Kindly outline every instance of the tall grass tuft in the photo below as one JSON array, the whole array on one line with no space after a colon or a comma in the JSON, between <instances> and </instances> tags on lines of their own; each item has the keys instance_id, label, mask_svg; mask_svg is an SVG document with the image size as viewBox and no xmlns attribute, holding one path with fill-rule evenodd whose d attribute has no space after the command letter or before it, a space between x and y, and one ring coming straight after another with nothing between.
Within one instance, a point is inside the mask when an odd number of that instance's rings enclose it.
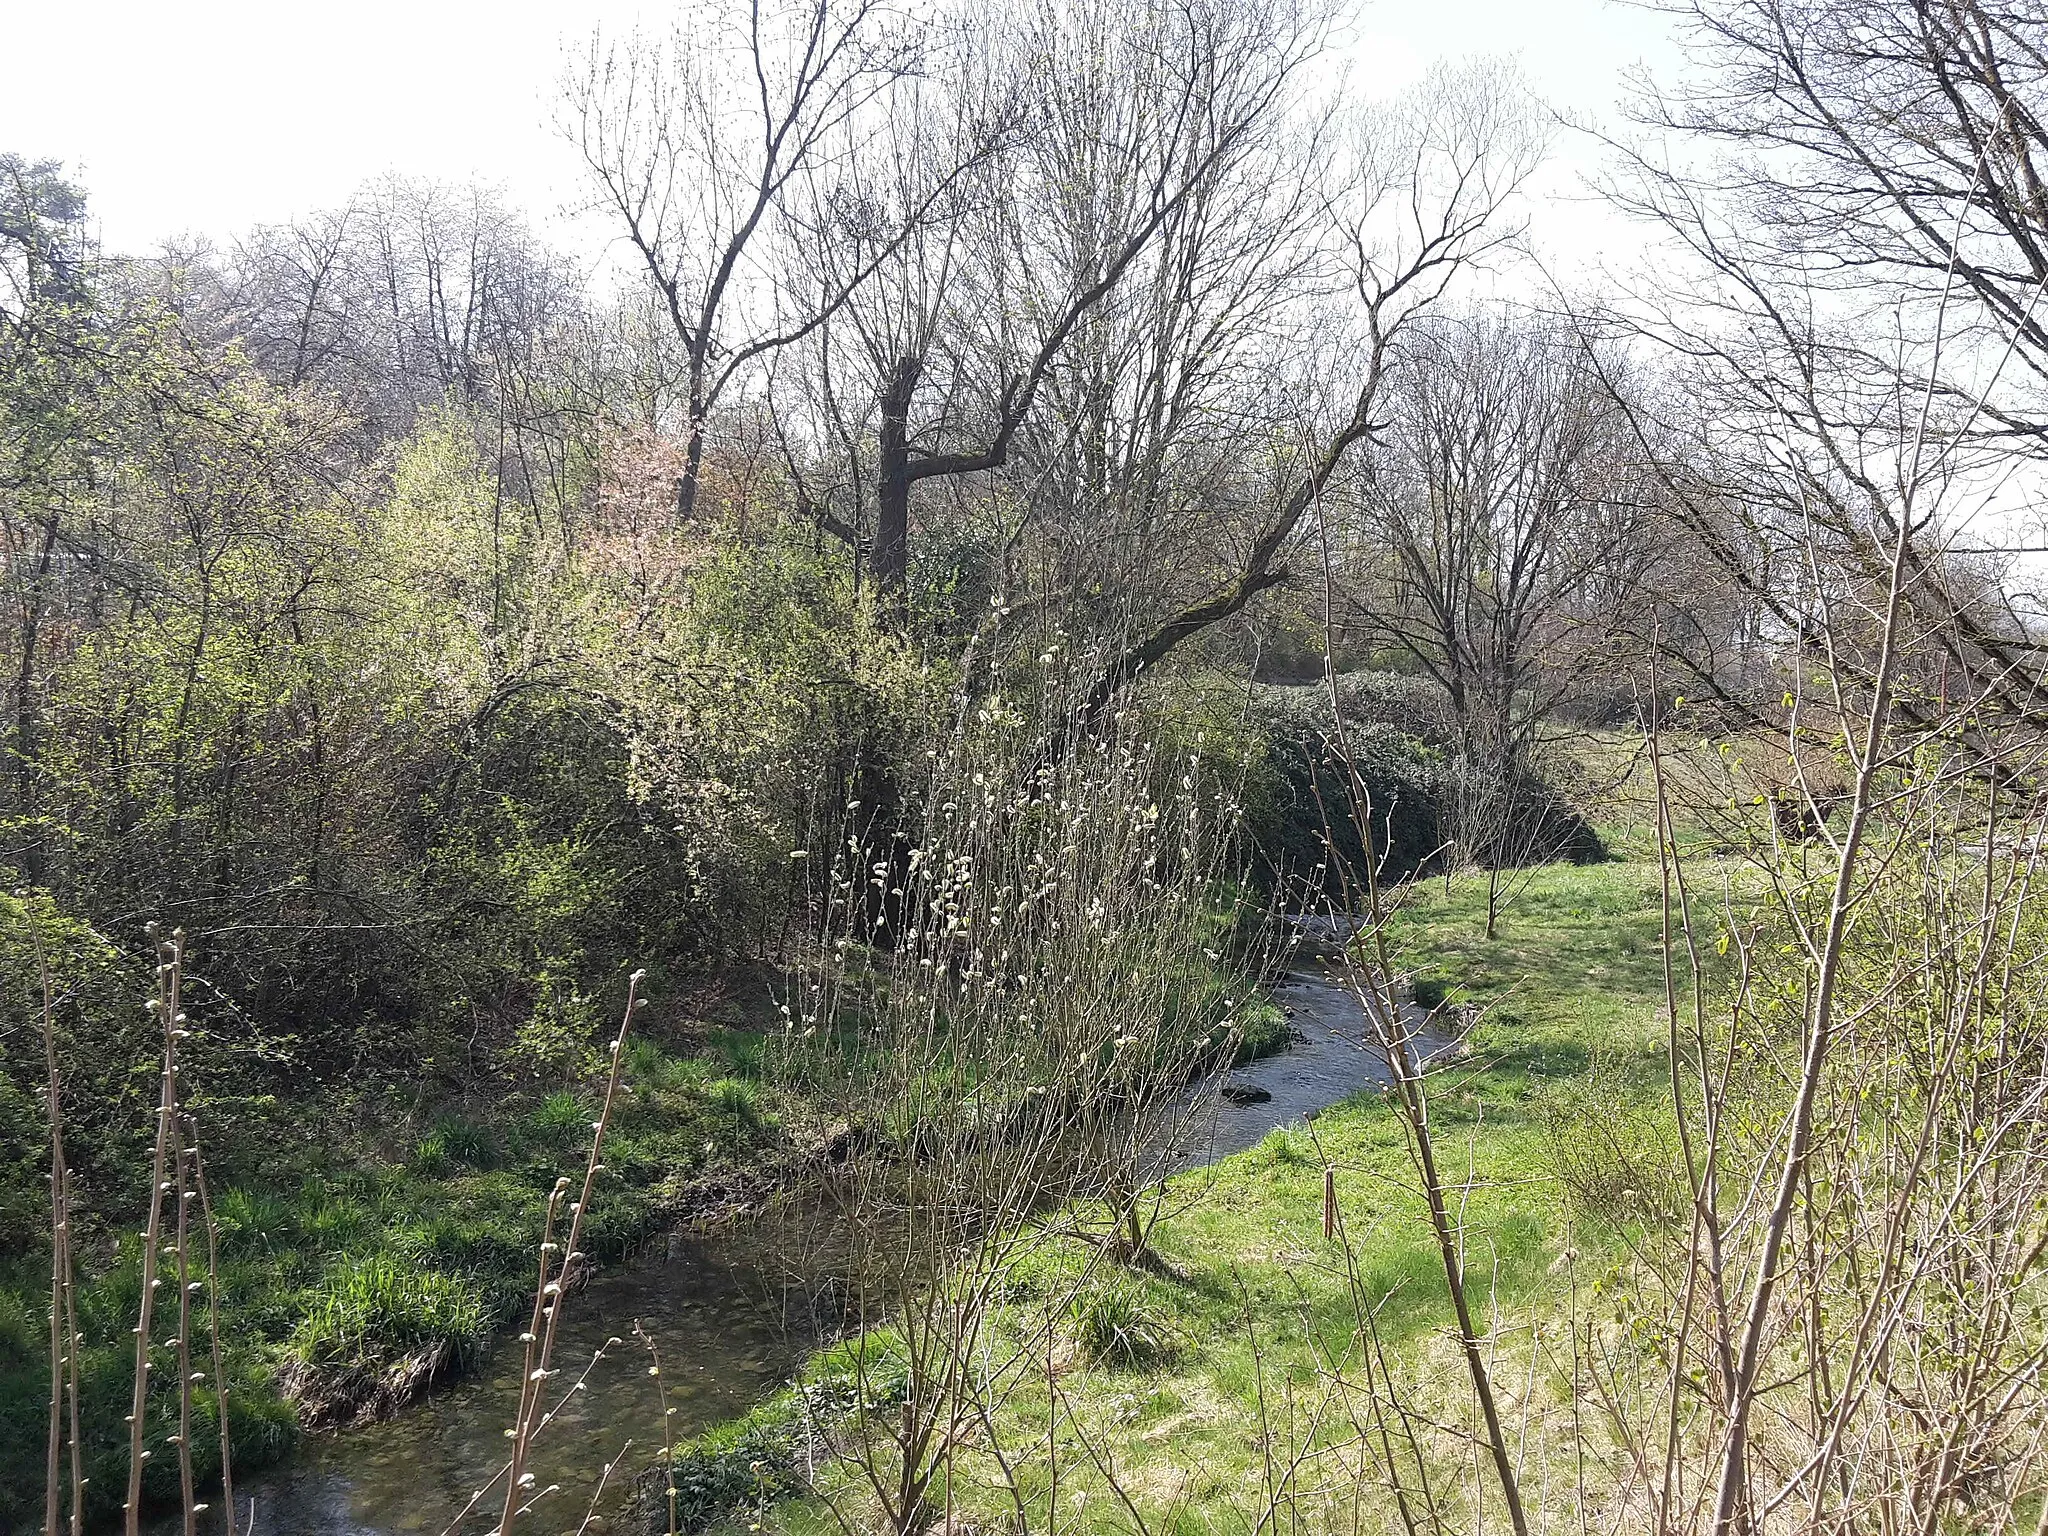
<instances>
[{"instance_id":1,"label":"tall grass tuft","mask_svg":"<svg viewBox=\"0 0 2048 1536\"><path fill-rule=\"evenodd\" d=\"M489 1314L480 1288L469 1278L415 1266L384 1252L344 1259L329 1271L315 1290L292 1340L293 1350L310 1363L332 1365L378 1363L390 1357L447 1344L455 1359L467 1358L480 1348L488 1332Z\"/></svg>"},{"instance_id":2,"label":"tall grass tuft","mask_svg":"<svg viewBox=\"0 0 2048 1536\"><path fill-rule=\"evenodd\" d=\"M1173 1352L1171 1338L1163 1321L1152 1312L1137 1286L1119 1277L1091 1286L1074 1296L1068 1310L1080 1354L1093 1365L1141 1371L1165 1361Z\"/></svg>"}]
</instances>

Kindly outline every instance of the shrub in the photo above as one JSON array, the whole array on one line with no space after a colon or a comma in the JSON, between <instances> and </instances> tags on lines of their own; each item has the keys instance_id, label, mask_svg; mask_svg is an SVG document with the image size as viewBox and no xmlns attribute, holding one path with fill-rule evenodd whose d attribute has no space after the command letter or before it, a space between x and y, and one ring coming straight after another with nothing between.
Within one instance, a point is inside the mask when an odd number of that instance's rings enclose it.
<instances>
[{"instance_id":1,"label":"shrub","mask_svg":"<svg viewBox=\"0 0 2048 1536\"><path fill-rule=\"evenodd\" d=\"M1351 674L1340 681L1351 761L1371 800L1375 852L1383 859L1382 876L1397 879L1429 865L1454 838L1464 844L1459 857L1501 865L1551 861L1598 862L1607 852L1594 830L1556 787L1529 773L1510 783L1499 775L1460 768L1440 692L1423 680L1382 674ZM1330 737L1327 690L1321 685L1256 689L1253 708L1265 736L1265 752L1248 785L1246 826L1254 842L1255 868L1267 884L1325 863L1324 814L1328 815L1336 855L1362 883L1366 848L1350 814L1348 775ZM1473 820L1494 821L1473 808L1485 805L1512 806L1510 825L1476 828Z\"/></svg>"},{"instance_id":2,"label":"shrub","mask_svg":"<svg viewBox=\"0 0 2048 1536\"><path fill-rule=\"evenodd\" d=\"M798 1491L795 1431L785 1404L778 1403L680 1447L670 1465L679 1530L697 1532L742 1510L766 1505Z\"/></svg>"},{"instance_id":3,"label":"shrub","mask_svg":"<svg viewBox=\"0 0 2048 1536\"><path fill-rule=\"evenodd\" d=\"M1611 1070L1596 1068L1582 1077L1552 1085L1540 1099L1550 1163L1570 1202L1581 1214L1615 1226L1639 1224L1651 1228L1671 1228L1680 1224L1691 1202L1680 1173L1683 1164L1676 1126L1668 1102Z\"/></svg>"},{"instance_id":4,"label":"shrub","mask_svg":"<svg viewBox=\"0 0 2048 1536\"><path fill-rule=\"evenodd\" d=\"M1255 870L1268 885L1290 874L1297 876L1325 861L1324 816L1327 810L1339 855L1363 879L1364 845L1348 814L1348 785L1328 736L1326 696L1319 687L1289 688L1260 688L1254 706L1267 738L1264 756L1247 787L1246 826L1254 844ZM1398 724L1372 719L1352 722L1349 733L1353 764L1372 799L1375 841L1389 878L1417 870L1446 840L1441 779L1442 750Z\"/></svg>"}]
</instances>

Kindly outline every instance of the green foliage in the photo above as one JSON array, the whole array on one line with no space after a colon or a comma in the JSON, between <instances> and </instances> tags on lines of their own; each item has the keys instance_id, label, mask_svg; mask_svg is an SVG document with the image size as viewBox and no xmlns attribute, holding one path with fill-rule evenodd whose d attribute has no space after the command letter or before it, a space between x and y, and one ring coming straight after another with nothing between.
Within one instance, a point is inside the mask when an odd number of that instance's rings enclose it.
<instances>
[{"instance_id":1,"label":"green foliage","mask_svg":"<svg viewBox=\"0 0 2048 1536\"><path fill-rule=\"evenodd\" d=\"M41 1024L46 963L67 1128L67 1158L80 1185L118 1199L140 1201L147 1181L145 1154L153 1127L148 1111L155 1094L154 1061L162 1038L137 1005L146 983L101 935L40 893L27 896L0 893L0 1000L8 1049L0 1052L0 1253L46 1248L49 1225L49 1137Z\"/></svg>"},{"instance_id":2,"label":"green foliage","mask_svg":"<svg viewBox=\"0 0 2048 1536\"><path fill-rule=\"evenodd\" d=\"M140 1287L135 1243L115 1263L81 1269L77 1302L84 1342L79 1354L83 1456L88 1482L88 1528L116 1520L128 1462L127 1414L133 1377L134 1347L131 1333ZM0 1517L32 1529L40 1517L48 1380L48 1273L45 1258L39 1275L33 1263L0 1270L0 1385ZM230 1361L231 1432L238 1467L253 1471L286 1454L297 1436L291 1406L280 1401L255 1363L242 1355ZM163 1454L167 1436L175 1432L175 1393L168 1379L151 1396L147 1419L149 1444L156 1453L146 1468L145 1492L153 1501L176 1497L176 1457ZM210 1383L195 1392L194 1462L199 1477L210 1480L218 1471L217 1404Z\"/></svg>"},{"instance_id":3,"label":"green foliage","mask_svg":"<svg viewBox=\"0 0 2048 1536\"><path fill-rule=\"evenodd\" d=\"M473 1169L485 1169L494 1165L497 1155L496 1143L487 1127L459 1117L444 1117L435 1123L431 1138L437 1140L448 1159Z\"/></svg>"},{"instance_id":4,"label":"green foliage","mask_svg":"<svg viewBox=\"0 0 2048 1536\"><path fill-rule=\"evenodd\" d=\"M303 1316L290 1341L295 1352L310 1364L325 1365L392 1361L420 1349L447 1344L462 1358L474 1352L483 1342L490 1324L484 1299L475 1282L461 1276L416 1267L385 1253L344 1260L332 1267L306 1299Z\"/></svg>"},{"instance_id":5,"label":"green foliage","mask_svg":"<svg viewBox=\"0 0 2048 1536\"><path fill-rule=\"evenodd\" d=\"M1241 1002L1235 1013L1238 1043L1232 1065L1241 1065L1285 1050L1293 1037L1286 1014L1269 998L1262 994Z\"/></svg>"},{"instance_id":6,"label":"green foliage","mask_svg":"<svg viewBox=\"0 0 2048 1536\"><path fill-rule=\"evenodd\" d=\"M1362 882L1365 857L1363 841L1349 814L1349 787L1330 738L1327 692L1311 687L1259 689L1256 712L1267 742L1247 784L1246 825L1262 876L1269 882L1285 877L1302 878L1327 862L1326 822L1338 856ZM1412 733L1414 721L1394 722L1366 717L1348 723L1351 762L1372 802L1375 854L1384 860L1388 879L1421 868L1447 841L1442 774L1444 747Z\"/></svg>"},{"instance_id":7,"label":"green foliage","mask_svg":"<svg viewBox=\"0 0 2048 1536\"><path fill-rule=\"evenodd\" d=\"M314 1394L376 1386L408 1354L444 1354L451 1366L529 1304L533 1255L549 1187L587 1142L592 1105L584 1092L512 1093L406 1125L392 1140L389 1164L360 1141L281 1145L248 1176L213 1189L222 1263L223 1329L233 1353L236 1437L250 1468L287 1446L294 1410L280 1399L269 1367L282 1353L309 1363ZM628 1062L629 1096L615 1124L585 1247L609 1261L646 1236L671 1177L700 1159L706 1140L741 1155L773 1134L771 1110L753 1080L733 1075L733 1061L757 1058L737 1031L697 1056L679 1055L642 1036ZM0 1328L20 1349L0 1338L0 1510L24 1521L40 1503L48 1259L31 1250L0 1274ZM79 1318L86 1337L87 1410L105 1466L93 1474L106 1490L122 1486L126 1442L119 1439L133 1358L130 1336L140 1296L137 1244L90 1227ZM734 1118L739 1103L759 1111L748 1124ZM727 1104L715 1103L709 1085L721 1082ZM32 1171L29 1193L48 1186Z\"/></svg>"},{"instance_id":8,"label":"green foliage","mask_svg":"<svg viewBox=\"0 0 2048 1536\"><path fill-rule=\"evenodd\" d=\"M1055 1399L1036 1380L1043 1361L1001 1381L995 1433L1006 1447L1039 1446L1061 1421L1084 1422L1146 1522L1198 1531L1226 1528L1238 1513L1237 1490L1262 1475L1259 1405L1323 1377L1333 1359L1358 1368L1361 1303L1372 1309L1379 1347L1422 1402L1466 1392L1461 1363L1442 1343L1453 1317L1401 1123L1381 1093L1365 1092L1321 1112L1312 1126L1279 1128L1250 1150L1170 1181L1166 1210L1150 1237L1164 1274L1085 1275L1090 1255L1073 1245L1024 1245L988 1330L1005 1340L1040 1322L1049 1296L1057 1298L1077 1363L1060 1374ZM1551 1311L1572 1282L1557 1267L1568 1261L1600 1274L1625 1254L1628 1234L1591 1219L1554 1174L1552 1127L1620 1107L1647 1111L1663 1073L1658 889L1654 867L1612 862L1538 869L1492 945L1478 938L1485 881L1466 876L1408 886L1388 936L1397 968L1438 979L1448 997L1483 1005L1471 1060L1433 1079L1432 1115L1445 1174L1460 1185L1458 1220L1468 1246L1467 1299L1475 1309L1527 1334L1556 1326ZM859 1351L886 1356L886 1329L824 1350L806 1379L832 1380ZM957 1523L1000 1519L1000 1496L958 1485ZM1333 1168L1347 1254L1321 1235L1324 1170ZM1105 1488L1072 1462L1060 1474L1092 1506ZM1012 1464L1023 1487L1044 1476L1043 1462L1021 1451ZM805 1504L777 1527L807 1530L819 1511ZM1602 1065L1583 1094L1574 1085L1596 1059Z\"/></svg>"},{"instance_id":9,"label":"green foliage","mask_svg":"<svg viewBox=\"0 0 2048 1536\"><path fill-rule=\"evenodd\" d=\"M445 1138L438 1132L432 1132L418 1143L409 1162L412 1171L428 1177L435 1177L447 1173L451 1162Z\"/></svg>"},{"instance_id":10,"label":"green foliage","mask_svg":"<svg viewBox=\"0 0 2048 1536\"><path fill-rule=\"evenodd\" d=\"M1168 1359L1173 1352L1171 1333L1165 1321L1153 1311L1138 1283L1118 1278L1091 1285L1076 1295L1070 1305L1069 1319L1080 1354L1092 1364L1113 1369L1147 1370Z\"/></svg>"},{"instance_id":11,"label":"green foliage","mask_svg":"<svg viewBox=\"0 0 2048 1536\"><path fill-rule=\"evenodd\" d=\"M679 1447L669 1469L679 1530L693 1532L793 1494L799 1487L795 1417L788 1402L781 1402Z\"/></svg>"},{"instance_id":12,"label":"green foliage","mask_svg":"<svg viewBox=\"0 0 2048 1536\"><path fill-rule=\"evenodd\" d=\"M734 1078L721 1078L711 1085L708 1095L712 1107L721 1115L730 1119L736 1126L755 1127L762 1123L762 1114L759 1092L752 1082Z\"/></svg>"},{"instance_id":13,"label":"green foliage","mask_svg":"<svg viewBox=\"0 0 2048 1536\"><path fill-rule=\"evenodd\" d=\"M25 1357L46 1346L45 1332L47 1313L41 1318L31 1318L27 1298L17 1294L0 1292L0 1348L17 1357Z\"/></svg>"},{"instance_id":14,"label":"green foliage","mask_svg":"<svg viewBox=\"0 0 2048 1536\"><path fill-rule=\"evenodd\" d=\"M73 1229L91 1273L81 1298L90 1411L119 1430L159 1040L139 1006L149 966L130 952L145 916L186 927L193 939L184 1100L205 1125L239 1384L236 1431L279 1446L285 1417L262 1363L287 1354L319 1372L470 1351L521 1304L547 1188L588 1142L592 1078L638 962L675 977L762 963L807 916L805 849L854 797L873 815L915 810L914 768L944 725L960 646L980 626L996 541L966 521L918 544L917 590L945 631L911 632L877 609L858 563L822 545L771 475L749 507L687 525L619 518L617 469L571 429L531 460L475 394L370 424L362 406L302 379L270 376L188 319L209 309L164 274L168 302L100 267L80 199L53 166L5 160L0 237L34 289L0 330L0 510L13 675L0 809L0 1518L16 1518L35 1465L48 1128L34 1025L49 961L72 1164L89 1202ZM619 1254L707 1163L753 1154L798 1106L762 1085L769 1054L759 1033L727 1027L692 1056L638 1040L589 1248ZM1090 955L1093 995L1044 974L1031 983L1049 1054L1103 1059L1101 1076L1199 1064L1235 1029L1241 1058L1279 1047L1287 1026L1276 1008L1244 998L1226 962L1191 957L1228 941L1185 914L1173 959L1071 944L1091 891L1064 912L1069 951ZM1202 676L1133 706L1148 712L1163 768L1198 761L1205 806L1251 767L1272 863L1313 861L1318 756L1307 697L1237 698ZM1438 840L1425 791L1442 750L1411 686L1349 681L1363 764L1407 868ZM1075 1322L1102 1360L1164 1359L1137 1292L1104 1291ZM701 1448L704 1508L770 1496L774 1440ZM1129 1053L1094 1037L1100 1003L1141 967L1156 989ZM976 694L988 736L1021 764L1034 748L1033 705ZM907 1091L957 1105L973 1071L939 1063ZM1019 825L1049 854L1067 835L1042 804ZM1034 962L1053 951L1057 924L1034 939Z\"/></svg>"},{"instance_id":15,"label":"green foliage","mask_svg":"<svg viewBox=\"0 0 2048 1536\"><path fill-rule=\"evenodd\" d=\"M677 553L662 577L667 598L651 612L635 607L633 646L593 646L631 745L630 785L642 804L662 817L685 852L683 867L710 923L727 935L757 934L788 905L799 870L789 860L822 809L834 808L857 780L904 759L932 716L947 680L878 618L850 568L793 531Z\"/></svg>"}]
</instances>

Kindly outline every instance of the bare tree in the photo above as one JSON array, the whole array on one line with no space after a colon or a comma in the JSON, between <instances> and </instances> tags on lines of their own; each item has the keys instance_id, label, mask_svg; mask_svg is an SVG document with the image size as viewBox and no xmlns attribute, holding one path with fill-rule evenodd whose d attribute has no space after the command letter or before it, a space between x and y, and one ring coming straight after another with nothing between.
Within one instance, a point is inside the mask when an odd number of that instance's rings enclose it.
<instances>
[{"instance_id":1,"label":"bare tree","mask_svg":"<svg viewBox=\"0 0 2048 1536\"><path fill-rule=\"evenodd\" d=\"M1687 1217L1635 1272L1669 1349L1661 1371L1623 1388L1611 1346L1583 1331L1617 1434L1637 1459L1658 1530L1937 1529L1966 1505L2007 1528L2041 1458L2040 1341L2009 1324L2045 1247L2038 1224L2006 1201L2039 1199L2042 1069L2034 987L2012 985L2037 858L2040 648L2009 590L1987 575L2002 489L2026 472L2035 386L2028 84L2040 55L2039 17L1971 5L1839 7L1739 1L1686 8L1700 73L1685 95L1645 95L1645 116L1680 140L1629 160L1622 197L1670 237L1663 281L1624 308L1623 324L1666 345L1687 408L1638 417L1639 437L1688 529L1756 609L1782 697L1761 769L1730 752L1707 792L1734 817L1753 807L1756 904L1707 902L1681 845L1683 816L1667 686L1649 685L1666 895L1671 1083Z\"/></svg>"},{"instance_id":2,"label":"bare tree","mask_svg":"<svg viewBox=\"0 0 2048 1536\"><path fill-rule=\"evenodd\" d=\"M1243 7L1164 0L1133 13L1091 3L1044 4L966 28L948 57L945 84L920 90L926 108L854 157L868 191L844 204L862 218L822 224L811 257L818 291L835 291L876 252L876 277L817 340L807 445L854 510L824 524L848 542L869 544L877 591L899 619L906 614L914 503L935 545L971 548L989 564L970 579L997 588L1030 538L1064 522L1075 538L1128 559L1136 541L1109 521L1108 472L1155 500L1168 465L1195 452L1201 431L1228 423L1214 391L1219 375L1246 367L1259 310L1273 306L1302 257L1304 182L1276 160L1301 96L1302 67L1321 47L1328 15L1292 1ZM972 165L922 230L885 251L907 188L935 179L917 165ZM872 501L873 532L859 526Z\"/></svg>"},{"instance_id":3,"label":"bare tree","mask_svg":"<svg viewBox=\"0 0 2048 1536\"><path fill-rule=\"evenodd\" d=\"M680 354L678 383L686 433L686 461L677 492L678 516L692 515L712 414L749 369L811 333L841 307L874 267L864 262L819 296L793 290L784 280L788 238L805 213L795 194L832 159L843 155L851 126L867 122L892 86L921 63L916 27L877 0L755 2L692 8L663 38L634 34L618 44L596 39L565 83L565 130L585 161L597 207L617 219L660 300Z\"/></svg>"},{"instance_id":4,"label":"bare tree","mask_svg":"<svg viewBox=\"0 0 2048 1536\"><path fill-rule=\"evenodd\" d=\"M2015 606L2010 585L1971 575L2024 552L2030 541L2008 511L2033 471L2043 420L2041 204L2034 169L2041 139L2042 23L2027 7L1928 5L1902 0L1852 8L1785 0L1705 0L1675 8L1694 69L1676 88L1642 82L1636 111L1657 139L1621 147L1612 194L1665 237L1660 276L1615 310L1625 330L1663 345L1676 376L1669 406L1646 430L1681 517L1770 629L1821 646L1825 630L1787 599L1807 589L1794 572L1815 554L1874 594L1887 588L1901 482L1895 445L1919 440L1918 495L1940 515L1910 547L1902 624L1916 639L1907 652L1983 691L1981 718L2045 723L2030 681L2042 662L2035 615ZM1829 463L1824 476L1764 451L1789 425L1796 440ZM1923 708L1911 689L1896 702L1911 718ZM1855 662L1869 676L1875 652Z\"/></svg>"},{"instance_id":5,"label":"bare tree","mask_svg":"<svg viewBox=\"0 0 2048 1536\"><path fill-rule=\"evenodd\" d=\"M1650 490L1633 462L1633 441L1621 410L1574 336L1536 322L1476 316L1432 319L1411 332L1389 389L1387 429L1365 495L1364 544L1392 556L1392 569L1352 596L1381 642L1405 653L1444 690L1461 756L1508 774L1522 767L1538 731L1602 651L1642 553L1639 537Z\"/></svg>"},{"instance_id":6,"label":"bare tree","mask_svg":"<svg viewBox=\"0 0 2048 1536\"><path fill-rule=\"evenodd\" d=\"M392 176L369 183L346 205L282 225L259 227L227 253L189 263L188 292L177 296L190 326L239 343L269 378L288 389L323 389L361 418L361 452L369 456L414 427L419 412L451 399L490 414L517 404L514 369L550 336L581 316L580 277L541 243L496 189Z\"/></svg>"},{"instance_id":7,"label":"bare tree","mask_svg":"<svg viewBox=\"0 0 2048 1536\"><path fill-rule=\"evenodd\" d=\"M1313 361L1339 381L1333 386L1306 383L1291 404L1292 432L1265 503L1214 588L1161 619L1112 655L1082 704L1084 719L1099 713L1131 680L1198 633L1241 612L1257 595L1293 578L1288 560L1300 551L1312 508L1337 485L1354 450L1382 432L1387 373L1403 333L1442 299L1461 274L1512 242L1518 229L1505 215L1541 156L1545 139L1520 83L1502 66L1480 63L1459 71L1440 69L1400 101L1361 112L1352 120L1344 152L1329 169L1322 193L1333 282L1328 323L1343 327L1341 344L1328 345Z\"/></svg>"},{"instance_id":8,"label":"bare tree","mask_svg":"<svg viewBox=\"0 0 2048 1536\"><path fill-rule=\"evenodd\" d=\"M1492 938L1510 870L1556 857L1574 824L1540 781L1545 728L1601 668L1638 597L1640 578L1663 550L1652 536L1657 486L1640 466L1624 410L1575 334L1541 320L1485 315L1432 317L1411 329L1389 379L1386 432L1373 459L1345 599L1349 628L1408 658L1443 690L1454 740L1446 796L1451 832L1464 856L1488 870L1487 937Z\"/></svg>"}]
</instances>

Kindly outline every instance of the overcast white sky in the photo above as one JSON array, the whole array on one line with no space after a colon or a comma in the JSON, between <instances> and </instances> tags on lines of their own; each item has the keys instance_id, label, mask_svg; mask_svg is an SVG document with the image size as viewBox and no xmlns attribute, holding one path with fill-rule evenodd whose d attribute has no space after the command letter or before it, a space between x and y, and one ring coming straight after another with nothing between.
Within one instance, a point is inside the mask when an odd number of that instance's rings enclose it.
<instances>
[{"instance_id":1,"label":"overcast white sky","mask_svg":"<svg viewBox=\"0 0 2048 1536\"><path fill-rule=\"evenodd\" d=\"M109 247L139 252L174 234L226 239L252 225L343 202L360 183L386 171L501 184L544 230L575 195L573 160L551 129L553 94L564 46L668 15L658 0L359 0L348 6L304 0L73 0L72 4L15 5L0 27L0 43L14 59L0 103L0 149L65 160L85 182ZM1488 53L1517 55L1536 90L1561 111L1611 120L1623 69L1639 61L1667 71L1673 54L1663 17L1600 0L1379 0L1364 6L1350 56L1357 77L1375 90L1399 88L1437 59ZM1576 191L1595 154L1566 135L1544 182L1534 235L1567 270L1633 242L1630 230ZM588 249L588 237L555 225L554 238Z\"/></svg>"}]
</instances>

